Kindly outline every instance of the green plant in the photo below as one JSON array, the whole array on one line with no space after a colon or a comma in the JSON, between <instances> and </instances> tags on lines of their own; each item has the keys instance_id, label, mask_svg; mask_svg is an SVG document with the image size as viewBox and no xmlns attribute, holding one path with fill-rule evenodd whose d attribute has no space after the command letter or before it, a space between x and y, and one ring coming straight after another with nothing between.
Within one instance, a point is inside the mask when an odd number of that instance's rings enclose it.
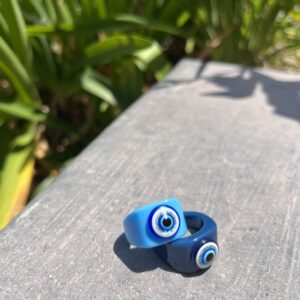
<instances>
[{"instance_id":1,"label":"green plant","mask_svg":"<svg viewBox=\"0 0 300 300\"><path fill-rule=\"evenodd\" d=\"M27 201L30 190L32 195L46 186L70 160L124 109L136 99L153 83L163 78L173 64L186 54L203 59L209 58L249 65L273 64L281 67L283 59L289 52L299 50L299 8L296 1L245 0L239 1L208 0L204 1L152 0L144 1L128 0L0 0L0 213L0 229L5 226Z\"/></svg>"},{"instance_id":2,"label":"green plant","mask_svg":"<svg viewBox=\"0 0 300 300\"><path fill-rule=\"evenodd\" d=\"M194 39L194 43L199 46L203 45L203 41L206 46L198 52L198 57L204 58L210 55L213 59L232 62L236 62L245 65L255 65L274 64L275 60L280 64L280 59L279 54L284 54L288 51L298 49L300 45L299 35L300 29L299 23L300 13L300 6L297 7L297 1L288 1L282 0L278 1L262 0L227 1L213 0L211 1L203 1L193 16L193 22L198 25L196 27L197 35L203 37L200 39Z\"/></svg>"},{"instance_id":3,"label":"green plant","mask_svg":"<svg viewBox=\"0 0 300 300\"><path fill-rule=\"evenodd\" d=\"M1 146L0 217L0 228L6 225L13 215L17 213L28 197L36 158L36 171L45 172L44 176L55 173L60 164L76 154L90 140L115 116L141 94L143 87L143 74L151 67L153 72L159 72L162 67L168 67L167 62L162 53L159 44L149 37L140 35L138 30L145 27L146 20L132 16L124 16L106 19L101 15L105 11L97 8L105 3L101 1L74 1L59 2L47 1L21 1L23 2L0 0L1 7L0 68L2 74L0 112ZM153 21L153 30L172 31L172 28ZM159 60L159 66L150 65ZM28 21L26 28L24 18ZM146 58L144 50L149 53ZM68 144L68 150L64 151Z\"/></svg>"}]
</instances>

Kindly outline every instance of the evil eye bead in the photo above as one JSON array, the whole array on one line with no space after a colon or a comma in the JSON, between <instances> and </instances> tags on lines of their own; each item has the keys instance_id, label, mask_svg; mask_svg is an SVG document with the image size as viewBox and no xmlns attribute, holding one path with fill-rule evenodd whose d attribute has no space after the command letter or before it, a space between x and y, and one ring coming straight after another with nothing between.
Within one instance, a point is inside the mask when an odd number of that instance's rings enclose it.
<instances>
[{"instance_id":1,"label":"evil eye bead","mask_svg":"<svg viewBox=\"0 0 300 300\"><path fill-rule=\"evenodd\" d=\"M176 198L174 198L150 204L137 209L129 214L124 220L123 224L126 237L129 243L138 247L145 248L150 248L159 246L173 241L180 238L185 235L187 231L187 227L180 201Z\"/></svg>"},{"instance_id":2,"label":"evil eye bead","mask_svg":"<svg viewBox=\"0 0 300 300\"><path fill-rule=\"evenodd\" d=\"M151 226L153 230L156 235L162 238L169 238L175 235L179 229L180 223L179 217L175 210L170 207L166 206L159 206L154 212L151 218Z\"/></svg>"},{"instance_id":3,"label":"evil eye bead","mask_svg":"<svg viewBox=\"0 0 300 300\"><path fill-rule=\"evenodd\" d=\"M201 246L196 255L195 261L197 265L200 269L205 269L211 266L218 254L218 247L216 243L212 242L208 242Z\"/></svg>"}]
</instances>

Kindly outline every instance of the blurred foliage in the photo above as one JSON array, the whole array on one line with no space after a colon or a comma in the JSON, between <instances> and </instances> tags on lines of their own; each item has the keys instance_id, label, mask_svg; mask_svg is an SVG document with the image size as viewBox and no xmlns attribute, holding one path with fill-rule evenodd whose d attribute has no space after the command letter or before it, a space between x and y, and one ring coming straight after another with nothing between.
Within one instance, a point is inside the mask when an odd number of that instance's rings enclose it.
<instances>
[{"instance_id":1,"label":"blurred foliage","mask_svg":"<svg viewBox=\"0 0 300 300\"><path fill-rule=\"evenodd\" d=\"M151 85L164 77L174 63L187 54L200 59L212 59L250 65L284 67L299 67L300 25L300 8L294 0L240 0L192 0L188 1L168 0L150 0L146 1L124 0L0 0L0 187L0 228L4 227L14 215L18 213L29 197L47 186L65 165L75 156L106 126Z\"/></svg>"}]
</instances>

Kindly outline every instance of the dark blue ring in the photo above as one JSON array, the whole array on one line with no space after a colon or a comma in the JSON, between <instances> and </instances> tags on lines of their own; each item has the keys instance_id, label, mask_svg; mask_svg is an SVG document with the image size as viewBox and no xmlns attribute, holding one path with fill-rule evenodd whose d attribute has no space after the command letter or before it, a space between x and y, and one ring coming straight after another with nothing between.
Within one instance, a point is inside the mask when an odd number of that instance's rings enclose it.
<instances>
[{"instance_id":1,"label":"dark blue ring","mask_svg":"<svg viewBox=\"0 0 300 300\"><path fill-rule=\"evenodd\" d=\"M177 271L182 273L189 274L199 271L199 267L196 263L196 256L199 249L205 244L209 242L214 242L217 246L217 226L214 220L205 214L196 212L184 212L184 216L188 227L191 230L196 230L196 232L188 236L178 239L167 244L162 245L154 249L157 255L170 266Z\"/></svg>"}]
</instances>

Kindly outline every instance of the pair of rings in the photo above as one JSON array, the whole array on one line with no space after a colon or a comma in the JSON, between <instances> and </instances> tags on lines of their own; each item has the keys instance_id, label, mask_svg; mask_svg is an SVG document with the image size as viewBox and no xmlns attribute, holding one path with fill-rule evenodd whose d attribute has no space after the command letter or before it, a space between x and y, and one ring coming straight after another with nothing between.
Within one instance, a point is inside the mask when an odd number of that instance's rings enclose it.
<instances>
[{"instance_id":1,"label":"pair of rings","mask_svg":"<svg viewBox=\"0 0 300 300\"><path fill-rule=\"evenodd\" d=\"M213 219L203 213L195 212L183 212L179 199L169 199L161 202L154 203L136 210L131 213L125 218L124 223L125 234L129 243L141 248L154 248L156 254L164 261L177 271L188 274L210 267L217 256L218 252L217 235L217 226Z\"/></svg>"}]
</instances>

